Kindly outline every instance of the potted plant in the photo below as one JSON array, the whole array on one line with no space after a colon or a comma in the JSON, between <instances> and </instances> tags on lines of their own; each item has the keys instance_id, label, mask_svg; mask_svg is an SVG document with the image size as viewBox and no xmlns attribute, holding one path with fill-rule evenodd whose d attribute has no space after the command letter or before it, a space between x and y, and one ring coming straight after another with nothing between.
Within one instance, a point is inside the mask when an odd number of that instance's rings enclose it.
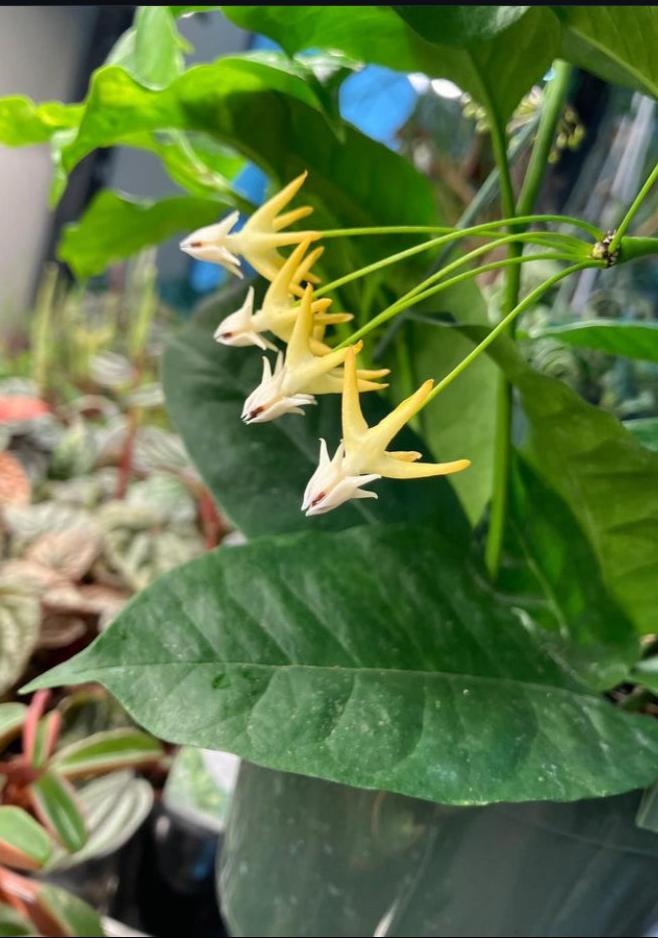
<instances>
[{"instance_id":1,"label":"potted plant","mask_svg":"<svg viewBox=\"0 0 658 938\"><path fill-rule=\"evenodd\" d=\"M5 101L8 143L51 138L57 152L58 182L91 149L116 143L154 149L191 195L146 207L103 192L63 238L61 254L80 274L93 272L131 247L188 225L182 250L242 276L246 260L263 281L223 292L168 346L163 379L169 410L210 492L248 543L207 553L160 578L133 599L96 642L25 689L99 680L147 730L168 741L233 752L246 760L224 852L223 898L234 934L629 934L649 928L654 916L655 835L635 825L641 790L656 781L658 725L654 717L658 492L658 455L615 416L530 365L515 332L523 314L583 270L602 278L656 250L657 241L628 234L658 175L654 168L611 230L592 219L534 212L570 84L570 62L654 93L650 39L658 36L655 8L427 7L342 8L226 7L234 22L269 34L287 53L233 57L184 70L174 20L178 8L141 9L121 58L96 71L83 109ZM427 180L404 159L338 118L335 93L356 59L453 80L484 108L502 211L478 224L483 197L459 223L440 224ZM654 323L572 323L572 343L655 361ZM523 179L514 186L508 150L509 121L521 98L552 64ZM248 211L211 139L264 165L281 186L261 207ZM147 26L157 38L159 72L139 53ZM548 274L523 289L521 271L538 264ZM483 295L475 283L499 275L500 290ZM332 53L288 58L309 47ZM302 188L315 211L294 201ZM653 824L646 795L640 820Z\"/></svg>"}]
</instances>

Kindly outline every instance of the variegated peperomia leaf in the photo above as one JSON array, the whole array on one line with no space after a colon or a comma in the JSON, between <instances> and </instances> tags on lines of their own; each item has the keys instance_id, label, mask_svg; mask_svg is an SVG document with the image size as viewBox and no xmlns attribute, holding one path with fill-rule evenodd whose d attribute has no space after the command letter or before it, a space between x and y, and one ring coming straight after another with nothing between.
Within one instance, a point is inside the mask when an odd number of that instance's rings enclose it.
<instances>
[{"instance_id":1,"label":"variegated peperomia leaf","mask_svg":"<svg viewBox=\"0 0 658 938\"><path fill-rule=\"evenodd\" d=\"M110 568L118 573L123 583L132 590L139 591L159 576L202 553L205 548L198 527L192 523L172 525L166 522L157 507L147 504L134 505L124 501L113 501L105 504L99 512L99 521L104 530L104 556Z\"/></svg>"},{"instance_id":2,"label":"variegated peperomia leaf","mask_svg":"<svg viewBox=\"0 0 658 938\"><path fill-rule=\"evenodd\" d=\"M35 935L34 927L30 921L21 915L9 905L0 901L0 935L4 938L28 938Z\"/></svg>"},{"instance_id":3,"label":"variegated peperomia leaf","mask_svg":"<svg viewBox=\"0 0 658 938\"><path fill-rule=\"evenodd\" d=\"M125 356L109 351L104 351L94 356L90 364L90 376L99 386L114 389L123 388L131 384L136 376L135 368Z\"/></svg>"},{"instance_id":4,"label":"variegated peperomia leaf","mask_svg":"<svg viewBox=\"0 0 658 938\"><path fill-rule=\"evenodd\" d=\"M27 584L23 583L17 578L0 574L0 693L4 693L18 680L38 640L41 615L40 604L38 594Z\"/></svg>"},{"instance_id":5,"label":"variegated peperomia leaf","mask_svg":"<svg viewBox=\"0 0 658 938\"><path fill-rule=\"evenodd\" d=\"M59 531L43 533L32 542L24 555L24 559L55 571L67 580L76 582L86 574L99 553L101 548L101 536L99 530L93 523L75 526Z\"/></svg>"},{"instance_id":6,"label":"variegated peperomia leaf","mask_svg":"<svg viewBox=\"0 0 658 938\"><path fill-rule=\"evenodd\" d=\"M190 523L194 521L197 515L197 506L188 486L181 479L170 473L162 472L153 472L149 477L130 486L126 499L127 504L138 506L148 505L150 509L160 514L162 522L185 523Z\"/></svg>"},{"instance_id":7,"label":"variegated peperomia leaf","mask_svg":"<svg viewBox=\"0 0 658 938\"><path fill-rule=\"evenodd\" d=\"M78 799L83 808L88 832L88 839L83 848L73 854L56 845L47 866L47 870L63 870L93 858L97 858L114 852L130 839L149 814L153 803L153 789L145 779L136 778L131 771L119 771L91 781L78 791Z\"/></svg>"},{"instance_id":8,"label":"variegated peperomia leaf","mask_svg":"<svg viewBox=\"0 0 658 938\"><path fill-rule=\"evenodd\" d=\"M33 744L31 756L31 763L34 767L39 768L45 766L51 755L56 744L61 723L61 715L56 709L46 714L37 724Z\"/></svg>"},{"instance_id":9,"label":"variegated peperomia leaf","mask_svg":"<svg viewBox=\"0 0 658 938\"><path fill-rule=\"evenodd\" d=\"M58 442L52 454L49 473L53 477L63 479L73 476L78 476L90 471L94 465L97 455L97 448L96 435L92 427L85 421L78 418L64 432Z\"/></svg>"},{"instance_id":10,"label":"variegated peperomia leaf","mask_svg":"<svg viewBox=\"0 0 658 938\"><path fill-rule=\"evenodd\" d=\"M51 761L51 765L59 775L69 778L99 774L111 770L143 765L157 761L162 756L162 747L154 738L138 730L120 728L104 732L100 732L63 748L56 752Z\"/></svg>"},{"instance_id":11,"label":"variegated peperomia leaf","mask_svg":"<svg viewBox=\"0 0 658 938\"><path fill-rule=\"evenodd\" d=\"M46 934L64 935L73 938L88 936L95 938L104 934L100 918L93 908L73 894L58 887L47 884L40 887L36 896L36 901L32 910L32 917L39 928Z\"/></svg>"},{"instance_id":12,"label":"variegated peperomia leaf","mask_svg":"<svg viewBox=\"0 0 658 938\"><path fill-rule=\"evenodd\" d=\"M146 473L159 469L169 471L178 472L187 470L192 471L192 466L181 438L175 434L153 426L147 426L140 429L135 440L134 459L134 465L140 471Z\"/></svg>"},{"instance_id":13,"label":"variegated peperomia leaf","mask_svg":"<svg viewBox=\"0 0 658 938\"><path fill-rule=\"evenodd\" d=\"M54 772L45 771L28 788L35 812L48 831L70 851L74 852L82 848L86 842L87 836L85 824L74 790L69 783Z\"/></svg>"},{"instance_id":14,"label":"variegated peperomia leaf","mask_svg":"<svg viewBox=\"0 0 658 938\"><path fill-rule=\"evenodd\" d=\"M40 824L22 808L10 805L0 806L0 863L17 869L34 870L41 868L50 858L53 846L51 838Z\"/></svg>"},{"instance_id":15,"label":"variegated peperomia leaf","mask_svg":"<svg viewBox=\"0 0 658 938\"><path fill-rule=\"evenodd\" d=\"M43 502L21 506L9 506L4 510L3 515L5 524L10 533L17 539L17 550L21 544L26 545L42 534L82 526L93 523L90 514L82 509L54 502Z\"/></svg>"}]
</instances>

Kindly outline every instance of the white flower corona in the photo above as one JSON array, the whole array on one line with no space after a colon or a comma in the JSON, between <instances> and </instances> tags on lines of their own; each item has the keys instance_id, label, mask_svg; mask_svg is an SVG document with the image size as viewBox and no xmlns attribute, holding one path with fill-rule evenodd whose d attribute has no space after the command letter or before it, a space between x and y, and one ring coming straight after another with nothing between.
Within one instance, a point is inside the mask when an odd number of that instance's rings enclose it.
<instances>
[{"instance_id":1,"label":"white flower corona","mask_svg":"<svg viewBox=\"0 0 658 938\"><path fill-rule=\"evenodd\" d=\"M278 214L292 199L305 181L307 173L303 173L254 212L238 232L232 230L239 219L239 212L235 210L218 223L198 229L180 243L180 249L198 259L221 265L238 277L242 277L239 254L260 274L272 282L285 262L278 248L318 238L320 233L314 231L286 232L281 230L312 213L312 207L306 206Z\"/></svg>"}]
</instances>

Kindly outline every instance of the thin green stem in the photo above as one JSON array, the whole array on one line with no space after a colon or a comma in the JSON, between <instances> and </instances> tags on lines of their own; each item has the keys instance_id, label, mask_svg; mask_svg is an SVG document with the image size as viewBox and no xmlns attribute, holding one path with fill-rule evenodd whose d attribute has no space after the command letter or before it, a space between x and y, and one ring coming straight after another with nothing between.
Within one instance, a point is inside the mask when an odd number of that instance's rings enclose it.
<instances>
[{"instance_id":1,"label":"thin green stem","mask_svg":"<svg viewBox=\"0 0 658 938\"><path fill-rule=\"evenodd\" d=\"M464 272L439 283L434 282L432 286L422 292L406 295L392 304L363 326L353 333L334 348L339 349L352 344L400 313L450 287L490 271L504 269L511 264L521 264L541 260L574 260L573 255L566 253L545 253L530 255L523 255L513 258L506 258L488 263ZM449 266L453 269L461 265L463 259Z\"/></svg>"},{"instance_id":2,"label":"thin green stem","mask_svg":"<svg viewBox=\"0 0 658 938\"><path fill-rule=\"evenodd\" d=\"M480 213L498 195L500 174L498 167L494 166L488 176L471 201L466 207L455 224L455 229L461 229L472 225ZM510 167L515 163L536 131L540 116L535 115L519 132L510 145L507 156ZM395 338L404 321L404 317L398 317L388 328L379 340L373 354L373 361L380 360L388 347ZM437 273L446 262L457 245L453 243L445 246L438 254L431 266L431 273Z\"/></svg>"},{"instance_id":3,"label":"thin green stem","mask_svg":"<svg viewBox=\"0 0 658 938\"><path fill-rule=\"evenodd\" d=\"M403 301L421 292L434 282L441 279L459 267L482 255L502 246L510 245L523 247L524 242L557 250L564 249L561 259L570 260L576 260L573 250L567 251L571 247L576 248L581 252L583 257L590 255L586 245L577 239L570 240L569 236L548 232L523 232L518 234L513 233L476 248L447 265L431 275L398 300ZM514 256L520 256L522 251L518 251Z\"/></svg>"},{"instance_id":4,"label":"thin green stem","mask_svg":"<svg viewBox=\"0 0 658 938\"><path fill-rule=\"evenodd\" d=\"M320 238L336 238L346 236L357 236L428 233L448 233L458 229L463 230L458 224L454 226L374 226L320 230ZM486 227L494 228L506 226L512 224L548 223L567 224L579 228L596 239L600 237L600 231L593 225L579 218L573 216L554 214L539 214L523 219L513 216L484 223ZM499 175L496 171L495 178ZM464 215L468 217L466 211Z\"/></svg>"},{"instance_id":5,"label":"thin green stem","mask_svg":"<svg viewBox=\"0 0 658 938\"><path fill-rule=\"evenodd\" d=\"M346 236L352 237L357 236L403 234L436 233L446 233L453 230L453 226L423 226L406 225L402 226L378 226L320 230L321 238L336 238Z\"/></svg>"},{"instance_id":6,"label":"thin green stem","mask_svg":"<svg viewBox=\"0 0 658 938\"><path fill-rule=\"evenodd\" d=\"M521 313L530 307L549 289L563 279L580 270L594 266L603 267L605 263L598 261L586 260L580 263L572 265L549 278L531 292L511 310L463 360L447 375L437 383L424 403L424 407L451 383L484 351L494 342Z\"/></svg>"},{"instance_id":7,"label":"thin green stem","mask_svg":"<svg viewBox=\"0 0 658 938\"><path fill-rule=\"evenodd\" d=\"M489 520L485 550L485 561L492 578L496 577L499 568L505 531L512 432L512 396L511 387L505 375L501 373L498 377L492 492ZM536 201L544 175L557 124L568 88L571 71L566 63L559 62L556 66L556 74L546 89L545 98L537 134L517 203L511 213L523 217L531 213ZM513 335L515 316L508 320L508 316L518 305L521 280L521 266L509 267L506 275L501 305L501 322L508 322ZM518 242L510 244L508 257L512 259L521 253L522 245ZM507 155L503 147L499 158L507 164Z\"/></svg>"},{"instance_id":8,"label":"thin green stem","mask_svg":"<svg viewBox=\"0 0 658 938\"><path fill-rule=\"evenodd\" d=\"M618 247L633 218L643 203L652 187L658 178L658 163L657 163L633 201L622 220L617 227L609 248L610 253L614 252Z\"/></svg>"},{"instance_id":9,"label":"thin green stem","mask_svg":"<svg viewBox=\"0 0 658 938\"><path fill-rule=\"evenodd\" d=\"M489 222L463 229L451 229L448 233L413 246L381 259L354 271L323 286L315 292L315 297L321 297L346 284L395 263L399 262L429 249L447 244L465 237L494 237L501 226L523 224L527 225L539 221L564 221L566 217L553 215L531 216L507 218L493 222ZM580 240L572 236L555 232L553 236L581 244ZM346 234L350 230L345 228Z\"/></svg>"}]
</instances>

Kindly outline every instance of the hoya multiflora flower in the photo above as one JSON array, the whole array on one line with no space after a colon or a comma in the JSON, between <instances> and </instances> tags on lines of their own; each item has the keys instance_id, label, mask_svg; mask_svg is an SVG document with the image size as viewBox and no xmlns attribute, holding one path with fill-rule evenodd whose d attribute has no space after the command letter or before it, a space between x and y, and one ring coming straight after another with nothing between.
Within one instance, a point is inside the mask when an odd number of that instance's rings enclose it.
<instances>
[{"instance_id":1,"label":"hoya multiflora flower","mask_svg":"<svg viewBox=\"0 0 658 938\"><path fill-rule=\"evenodd\" d=\"M279 252L279 248L319 237L319 231L284 232L283 229L309 215L313 210L309 205L281 213L301 187L308 174L304 172L254 212L239 232L232 231L239 218L239 211L232 212L218 223L198 229L181 242L180 246L183 251L198 259L221 265L238 277L243 276L240 266L240 256L244 257L255 270L271 282L284 264L284 258ZM313 275L309 274L308 279L315 281Z\"/></svg>"},{"instance_id":2,"label":"hoya multiflora flower","mask_svg":"<svg viewBox=\"0 0 658 938\"><path fill-rule=\"evenodd\" d=\"M299 311L298 297L303 294L302 282L310 279L312 266L325 250L320 246L307 254L311 241L307 237L295 249L287 259L265 293L261 308L254 313L254 288L249 288L245 301L239 309L225 318L216 329L214 336L219 343L235 346L245 346L254 345L262 349L276 350L276 346L262 334L269 332L285 342L289 342ZM314 329L336 323L349 321L352 317L349 313L327 313L332 300L320 298L311 302ZM322 345L318 338L311 343L316 353L327 352L328 348Z\"/></svg>"},{"instance_id":3,"label":"hoya multiflora flower","mask_svg":"<svg viewBox=\"0 0 658 938\"><path fill-rule=\"evenodd\" d=\"M279 352L273 372L268 358L264 358L262 381L245 402L241 418L247 423L263 422L275 419L285 413L303 413L303 406L315 403L315 395L341 392L343 385L342 365L349 353L349 348L326 351L317 355L313 348L314 336L312 288L309 284L305 290L285 355ZM357 372L355 367L354 378L359 391L379 390L387 386L371 380L388 374L388 369ZM360 350L362 342L353 348Z\"/></svg>"},{"instance_id":4,"label":"hoya multiflora flower","mask_svg":"<svg viewBox=\"0 0 658 938\"><path fill-rule=\"evenodd\" d=\"M387 452L388 445L407 422L419 411L432 389L433 383L430 379L372 428L368 426L361 411L356 364L357 346L352 346L347 351L344 364L344 383L342 401L342 424L343 438L334 455L330 459L325 440L320 440L320 463L308 483L301 508L309 516L322 514L353 498L378 498L377 494L362 487L381 478L408 479L450 474L468 468L470 460L463 459L445 463L419 463L422 454L415 451Z\"/></svg>"}]
</instances>

